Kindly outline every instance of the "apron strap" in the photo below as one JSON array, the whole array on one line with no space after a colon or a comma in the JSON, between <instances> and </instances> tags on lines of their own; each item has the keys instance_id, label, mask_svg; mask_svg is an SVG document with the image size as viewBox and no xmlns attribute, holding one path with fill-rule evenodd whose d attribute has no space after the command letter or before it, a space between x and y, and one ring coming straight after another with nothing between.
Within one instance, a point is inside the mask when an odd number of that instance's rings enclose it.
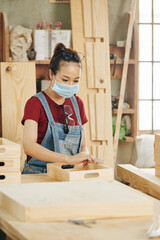
<instances>
[{"instance_id":1,"label":"apron strap","mask_svg":"<svg viewBox=\"0 0 160 240\"><path fill-rule=\"evenodd\" d=\"M76 97L74 96L70 98L75 112L77 118L80 128L82 128L81 118L80 115L79 108Z\"/></svg>"},{"instance_id":2,"label":"apron strap","mask_svg":"<svg viewBox=\"0 0 160 240\"><path fill-rule=\"evenodd\" d=\"M55 123L54 119L53 118L52 114L47 101L43 93L41 92L38 93L34 95L34 96L38 97L41 102L47 116L48 120L51 125Z\"/></svg>"}]
</instances>

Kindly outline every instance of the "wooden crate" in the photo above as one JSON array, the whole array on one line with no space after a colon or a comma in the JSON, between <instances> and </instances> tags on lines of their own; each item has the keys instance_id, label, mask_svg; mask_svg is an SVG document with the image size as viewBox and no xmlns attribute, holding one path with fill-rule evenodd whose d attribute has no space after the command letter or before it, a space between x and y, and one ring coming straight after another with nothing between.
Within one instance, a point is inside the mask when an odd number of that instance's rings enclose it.
<instances>
[{"instance_id":1,"label":"wooden crate","mask_svg":"<svg viewBox=\"0 0 160 240\"><path fill-rule=\"evenodd\" d=\"M101 180L105 180L109 182L112 182L114 179L113 172L113 168L109 168L104 166L100 164L89 164L85 167L81 164L76 165L74 168L67 169L63 169L61 168L62 164L54 163L50 163L48 164L47 165L47 175L59 181L63 181L61 182L68 181L72 181L70 182L77 181L82 181Z\"/></svg>"},{"instance_id":2,"label":"wooden crate","mask_svg":"<svg viewBox=\"0 0 160 240\"><path fill-rule=\"evenodd\" d=\"M20 145L8 140L4 138L0 138L0 174L3 173L15 172L16 173L20 172Z\"/></svg>"},{"instance_id":3,"label":"wooden crate","mask_svg":"<svg viewBox=\"0 0 160 240\"><path fill-rule=\"evenodd\" d=\"M21 181L21 175L20 170L19 172L13 173L9 172L11 173L6 172L2 173L0 173L0 184L9 183L15 183L13 184L20 183Z\"/></svg>"}]
</instances>

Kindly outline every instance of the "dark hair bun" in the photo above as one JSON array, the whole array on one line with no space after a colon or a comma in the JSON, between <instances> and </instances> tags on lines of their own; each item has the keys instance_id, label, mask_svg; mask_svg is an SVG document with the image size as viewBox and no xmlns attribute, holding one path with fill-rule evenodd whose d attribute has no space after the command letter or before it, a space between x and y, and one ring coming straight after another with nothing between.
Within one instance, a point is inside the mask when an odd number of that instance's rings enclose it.
<instances>
[{"instance_id":1,"label":"dark hair bun","mask_svg":"<svg viewBox=\"0 0 160 240\"><path fill-rule=\"evenodd\" d=\"M66 48L64 44L63 43L60 43L56 44L54 51L54 55L55 54L60 51L64 51Z\"/></svg>"}]
</instances>

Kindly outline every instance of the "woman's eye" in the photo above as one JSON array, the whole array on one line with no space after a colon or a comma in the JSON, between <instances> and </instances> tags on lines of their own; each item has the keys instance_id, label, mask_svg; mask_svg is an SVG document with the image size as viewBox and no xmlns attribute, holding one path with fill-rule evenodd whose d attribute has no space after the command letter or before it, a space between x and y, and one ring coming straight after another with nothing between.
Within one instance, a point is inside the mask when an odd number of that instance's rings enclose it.
<instances>
[{"instance_id":1,"label":"woman's eye","mask_svg":"<svg viewBox=\"0 0 160 240\"><path fill-rule=\"evenodd\" d=\"M61 79L65 82L69 81L66 79L65 79Z\"/></svg>"},{"instance_id":2,"label":"woman's eye","mask_svg":"<svg viewBox=\"0 0 160 240\"><path fill-rule=\"evenodd\" d=\"M80 81L78 80L74 80L75 83L78 83Z\"/></svg>"}]
</instances>

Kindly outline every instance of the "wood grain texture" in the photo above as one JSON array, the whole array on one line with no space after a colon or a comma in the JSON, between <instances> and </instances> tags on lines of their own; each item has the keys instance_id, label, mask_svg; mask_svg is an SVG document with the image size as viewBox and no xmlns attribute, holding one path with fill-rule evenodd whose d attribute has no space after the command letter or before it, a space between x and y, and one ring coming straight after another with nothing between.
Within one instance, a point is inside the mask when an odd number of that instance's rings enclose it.
<instances>
[{"instance_id":1,"label":"wood grain texture","mask_svg":"<svg viewBox=\"0 0 160 240\"><path fill-rule=\"evenodd\" d=\"M79 181L85 181L102 180L110 182L114 181L113 170L112 168L108 168L106 167L101 164L89 164L85 167L84 168L82 164L75 165L75 167L71 169L63 169L61 168L62 164L54 163L50 163L52 164L47 164L47 174L48 176L58 180L59 181L68 181L72 182Z\"/></svg>"},{"instance_id":2,"label":"wood grain texture","mask_svg":"<svg viewBox=\"0 0 160 240\"><path fill-rule=\"evenodd\" d=\"M93 35L92 26L92 1L90 0L85 0L81 1L83 2L83 13L84 29L84 35L87 39L89 37L90 39Z\"/></svg>"},{"instance_id":3,"label":"wood grain texture","mask_svg":"<svg viewBox=\"0 0 160 240\"><path fill-rule=\"evenodd\" d=\"M92 0L92 15L93 21L92 19L93 23L93 36L91 37L98 38L102 38L107 36L105 36L104 25L108 23L103 22L105 21L105 17L107 13L105 11L106 0L100 0L102 1L96 0Z\"/></svg>"},{"instance_id":4,"label":"wood grain texture","mask_svg":"<svg viewBox=\"0 0 160 240\"><path fill-rule=\"evenodd\" d=\"M3 14L3 61L5 62L9 61L9 30L8 17L6 12L1 13Z\"/></svg>"},{"instance_id":5,"label":"wood grain texture","mask_svg":"<svg viewBox=\"0 0 160 240\"><path fill-rule=\"evenodd\" d=\"M85 45L86 55L85 53L86 57L86 68L87 78L87 82L88 88L95 88L95 83L94 68L94 54L93 43L91 42L86 42Z\"/></svg>"},{"instance_id":6,"label":"wood grain texture","mask_svg":"<svg viewBox=\"0 0 160 240\"><path fill-rule=\"evenodd\" d=\"M155 174L155 170L154 168L148 169L140 169L132 165L128 164L121 164L117 165L117 176L129 183L134 187L158 199L160 199L160 178L156 177Z\"/></svg>"},{"instance_id":7,"label":"wood grain texture","mask_svg":"<svg viewBox=\"0 0 160 240\"><path fill-rule=\"evenodd\" d=\"M0 75L1 85L1 97L2 119L2 133L3 137L12 141L18 143L22 146L23 132L23 127L21 123L22 117L23 117L24 109L25 104L30 97L36 93L36 88L35 67L35 63L23 62L18 62L10 63L4 62L6 63L1 63L1 71ZM23 151L23 147L21 147L21 169L23 168L25 156Z\"/></svg>"},{"instance_id":8,"label":"wood grain texture","mask_svg":"<svg viewBox=\"0 0 160 240\"><path fill-rule=\"evenodd\" d=\"M105 58L106 60L105 53L106 55L105 48L105 44L107 43L101 42L96 42L93 44L94 48L94 66L95 82L95 88L105 88L106 90L107 84L107 76L106 63Z\"/></svg>"},{"instance_id":9,"label":"wood grain texture","mask_svg":"<svg viewBox=\"0 0 160 240\"><path fill-rule=\"evenodd\" d=\"M90 182L75 182L53 183L43 183L21 184L7 185L0 186L0 205L22 221L31 222L38 222L71 219L92 219L107 218L147 216L151 216L152 212L153 202L141 193L138 192L122 184L107 183L106 181L92 181ZM41 193L43 188L43 194Z\"/></svg>"}]
</instances>

